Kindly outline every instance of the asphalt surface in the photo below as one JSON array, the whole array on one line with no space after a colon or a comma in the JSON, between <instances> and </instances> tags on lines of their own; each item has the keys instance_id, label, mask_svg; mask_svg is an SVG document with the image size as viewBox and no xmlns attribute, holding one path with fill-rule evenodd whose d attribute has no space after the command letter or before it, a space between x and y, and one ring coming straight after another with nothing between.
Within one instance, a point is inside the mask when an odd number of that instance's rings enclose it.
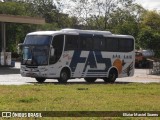
<instances>
[{"instance_id":1,"label":"asphalt surface","mask_svg":"<svg viewBox=\"0 0 160 120\"><path fill-rule=\"evenodd\" d=\"M36 80L33 78L26 77L22 77L20 74L20 63L16 62L15 66L14 68L6 67L0 67L0 85L15 85L34 84L38 84ZM133 77L119 78L116 80L116 84L122 84L135 82L140 83L160 83L160 75L149 75L149 70L147 69L135 69L135 73ZM69 84L87 84L84 79L73 79L68 81ZM53 84L57 83L57 80L55 79L47 79L44 84ZM102 84L104 83L103 80L99 79L93 84Z\"/></svg>"}]
</instances>

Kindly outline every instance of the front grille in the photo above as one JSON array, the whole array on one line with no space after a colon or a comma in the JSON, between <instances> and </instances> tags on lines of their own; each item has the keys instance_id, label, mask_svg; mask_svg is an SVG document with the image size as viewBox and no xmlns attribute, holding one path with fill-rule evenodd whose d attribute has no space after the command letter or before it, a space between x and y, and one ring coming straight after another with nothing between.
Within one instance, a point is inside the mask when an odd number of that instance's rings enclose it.
<instances>
[{"instance_id":1,"label":"front grille","mask_svg":"<svg viewBox=\"0 0 160 120\"><path fill-rule=\"evenodd\" d=\"M25 67L30 68L38 68L38 66L28 66L28 65Z\"/></svg>"}]
</instances>

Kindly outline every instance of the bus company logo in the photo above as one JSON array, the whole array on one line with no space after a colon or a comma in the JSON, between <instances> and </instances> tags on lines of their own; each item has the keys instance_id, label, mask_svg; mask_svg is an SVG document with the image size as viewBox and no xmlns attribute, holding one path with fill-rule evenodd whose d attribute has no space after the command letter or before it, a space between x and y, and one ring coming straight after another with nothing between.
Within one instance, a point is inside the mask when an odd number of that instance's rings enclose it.
<instances>
[{"instance_id":1,"label":"bus company logo","mask_svg":"<svg viewBox=\"0 0 160 120\"><path fill-rule=\"evenodd\" d=\"M104 65L105 63L105 68L104 72L108 70L111 65L111 59L109 58L103 58L101 52L99 51L90 51L87 56L89 57L84 56L86 57L82 57L82 51L75 51L72 58L70 65L72 72L75 72L75 69L78 67L76 67L78 63L83 63L85 64L83 72L85 72L87 68L87 66L90 66L91 70L93 67L93 69L97 68L97 64L103 63ZM93 71L95 71L94 69Z\"/></svg>"},{"instance_id":2,"label":"bus company logo","mask_svg":"<svg viewBox=\"0 0 160 120\"><path fill-rule=\"evenodd\" d=\"M13 117L10 115L12 115L11 112L2 112L2 117L7 118Z\"/></svg>"}]
</instances>

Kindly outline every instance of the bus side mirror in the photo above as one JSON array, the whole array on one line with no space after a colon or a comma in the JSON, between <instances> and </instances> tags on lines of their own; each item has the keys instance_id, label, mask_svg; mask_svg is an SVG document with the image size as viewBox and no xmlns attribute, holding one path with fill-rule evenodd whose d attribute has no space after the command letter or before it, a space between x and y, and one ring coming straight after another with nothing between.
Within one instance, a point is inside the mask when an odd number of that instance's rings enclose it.
<instances>
[{"instance_id":1,"label":"bus side mirror","mask_svg":"<svg viewBox=\"0 0 160 120\"><path fill-rule=\"evenodd\" d=\"M22 50L23 44L23 43L19 43L18 46L18 53L19 55Z\"/></svg>"},{"instance_id":2,"label":"bus side mirror","mask_svg":"<svg viewBox=\"0 0 160 120\"><path fill-rule=\"evenodd\" d=\"M24 43L19 43L18 46L20 48L22 48L23 44Z\"/></svg>"},{"instance_id":3,"label":"bus side mirror","mask_svg":"<svg viewBox=\"0 0 160 120\"><path fill-rule=\"evenodd\" d=\"M55 50L54 48L51 48L51 55L53 58Z\"/></svg>"}]
</instances>

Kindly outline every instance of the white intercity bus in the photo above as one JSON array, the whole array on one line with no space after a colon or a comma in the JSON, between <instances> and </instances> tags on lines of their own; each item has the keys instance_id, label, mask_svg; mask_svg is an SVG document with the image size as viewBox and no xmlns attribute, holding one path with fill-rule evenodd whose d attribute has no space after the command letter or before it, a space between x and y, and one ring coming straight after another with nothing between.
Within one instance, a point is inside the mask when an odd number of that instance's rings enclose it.
<instances>
[{"instance_id":1,"label":"white intercity bus","mask_svg":"<svg viewBox=\"0 0 160 120\"><path fill-rule=\"evenodd\" d=\"M94 82L98 79L103 79L104 82L113 83L115 82L116 78L133 76L134 72L135 56L135 41L133 36L127 35L115 35L108 31L85 30L73 29L63 29L58 31L41 31L29 33L26 36L23 44L22 45L22 56L21 67L20 72L22 76L35 78L39 82L43 82L47 79L58 79L58 82L62 83L66 83L68 79L80 78L84 78L88 82Z\"/></svg>"}]
</instances>

